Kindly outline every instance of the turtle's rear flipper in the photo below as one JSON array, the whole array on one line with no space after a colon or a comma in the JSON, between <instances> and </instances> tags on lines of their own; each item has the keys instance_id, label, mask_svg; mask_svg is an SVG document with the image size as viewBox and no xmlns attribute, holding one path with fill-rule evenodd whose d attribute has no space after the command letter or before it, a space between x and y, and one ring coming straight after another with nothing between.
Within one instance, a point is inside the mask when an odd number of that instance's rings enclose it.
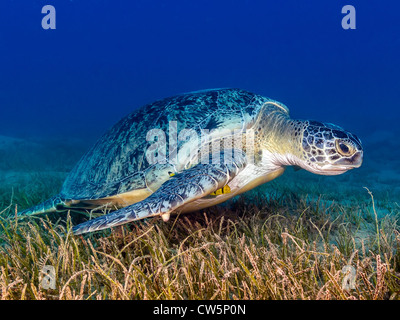
<instances>
[{"instance_id":1,"label":"turtle's rear flipper","mask_svg":"<svg viewBox=\"0 0 400 320\"><path fill-rule=\"evenodd\" d=\"M73 228L73 233L76 235L108 228L120 225L137 220L153 216L162 215L164 220L168 220L170 213L185 204L205 196L223 187L237 175L246 165L246 158L242 151L240 154L235 154L235 158L220 164L199 164L183 172L173 176L160 187L157 191L147 198L142 201L126 207L112 213L86 222L78 225Z\"/></svg>"},{"instance_id":2,"label":"turtle's rear flipper","mask_svg":"<svg viewBox=\"0 0 400 320\"><path fill-rule=\"evenodd\" d=\"M49 213L58 211L66 205L66 201L59 196L58 195L49 199L44 202L25 210L20 212L18 212L18 217L20 217L38 214L45 213Z\"/></svg>"}]
</instances>

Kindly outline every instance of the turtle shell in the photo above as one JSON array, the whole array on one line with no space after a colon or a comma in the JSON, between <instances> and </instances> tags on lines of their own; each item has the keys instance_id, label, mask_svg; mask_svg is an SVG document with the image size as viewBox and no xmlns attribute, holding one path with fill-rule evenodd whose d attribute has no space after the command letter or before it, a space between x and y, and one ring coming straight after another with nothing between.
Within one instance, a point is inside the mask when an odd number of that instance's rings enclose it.
<instances>
[{"instance_id":1,"label":"turtle shell","mask_svg":"<svg viewBox=\"0 0 400 320\"><path fill-rule=\"evenodd\" d=\"M178 131L185 129L193 129L200 135L203 129L241 129L253 120L257 115L262 105L270 99L239 89L215 89L188 93L163 99L147 105L133 112L122 119L106 132L81 159L70 173L64 183L60 196L66 199L87 200L104 198L146 188L154 192L158 188L157 181L163 181L159 177L161 171L165 176L171 168L170 163L153 165L148 162L145 153L154 141L147 141L146 136L150 129L162 129L166 135L166 142L168 151L168 131L170 121L176 121ZM177 148L181 147L184 141L180 141Z\"/></svg>"}]
</instances>

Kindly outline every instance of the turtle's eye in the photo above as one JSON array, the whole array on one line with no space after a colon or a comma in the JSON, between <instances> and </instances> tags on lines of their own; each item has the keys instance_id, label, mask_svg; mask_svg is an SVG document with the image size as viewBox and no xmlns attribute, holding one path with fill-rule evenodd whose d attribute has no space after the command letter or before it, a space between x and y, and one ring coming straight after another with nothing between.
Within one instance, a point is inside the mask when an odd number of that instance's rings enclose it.
<instances>
[{"instance_id":1,"label":"turtle's eye","mask_svg":"<svg viewBox=\"0 0 400 320\"><path fill-rule=\"evenodd\" d=\"M336 140L336 148L339 153L344 156L349 156L353 154L354 153L354 149L353 146L346 142L340 140Z\"/></svg>"}]
</instances>

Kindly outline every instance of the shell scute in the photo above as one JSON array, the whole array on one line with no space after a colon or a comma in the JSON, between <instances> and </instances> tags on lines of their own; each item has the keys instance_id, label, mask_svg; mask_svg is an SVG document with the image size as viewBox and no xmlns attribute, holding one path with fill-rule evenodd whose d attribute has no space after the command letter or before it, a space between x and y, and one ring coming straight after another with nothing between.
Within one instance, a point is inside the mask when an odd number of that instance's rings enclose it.
<instances>
[{"instance_id":1,"label":"shell scute","mask_svg":"<svg viewBox=\"0 0 400 320\"><path fill-rule=\"evenodd\" d=\"M122 119L107 131L81 159L68 176L62 188L61 195L67 199L98 199L140 189L149 188L154 192L159 186L158 181L168 179L167 175L171 168L167 165L158 167L148 163L146 159L146 151L152 143L146 139L147 132L151 129L161 129L168 135L170 121L176 121L178 133L183 129L193 129L200 137L203 129L239 129L255 119L264 103L272 100L240 89L217 89L190 93L159 100L133 112ZM182 147L185 141L178 141L178 148ZM165 149L169 150L168 139L166 139L167 145Z\"/></svg>"}]
</instances>

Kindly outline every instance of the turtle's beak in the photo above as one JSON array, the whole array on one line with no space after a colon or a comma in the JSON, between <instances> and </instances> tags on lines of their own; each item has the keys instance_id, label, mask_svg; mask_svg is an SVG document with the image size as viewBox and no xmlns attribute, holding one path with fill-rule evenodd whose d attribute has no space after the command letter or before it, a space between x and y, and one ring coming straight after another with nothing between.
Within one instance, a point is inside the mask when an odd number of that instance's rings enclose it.
<instances>
[{"instance_id":1,"label":"turtle's beak","mask_svg":"<svg viewBox=\"0 0 400 320\"><path fill-rule=\"evenodd\" d=\"M347 168L349 171L349 169L358 168L362 165L363 159L363 152L362 150L358 150L351 158L344 158L335 163L336 164Z\"/></svg>"},{"instance_id":2,"label":"turtle's beak","mask_svg":"<svg viewBox=\"0 0 400 320\"><path fill-rule=\"evenodd\" d=\"M359 151L355 153L351 159L353 167L355 168L359 168L362 165L363 161L363 151Z\"/></svg>"},{"instance_id":3,"label":"turtle's beak","mask_svg":"<svg viewBox=\"0 0 400 320\"><path fill-rule=\"evenodd\" d=\"M350 170L355 168L359 168L362 164L363 160L363 151L359 149L354 155L349 158L344 158L339 160L333 164L329 164L321 167L316 170L313 168L310 170L310 167L308 170L312 172L319 174L326 175L339 175L344 173Z\"/></svg>"}]
</instances>

